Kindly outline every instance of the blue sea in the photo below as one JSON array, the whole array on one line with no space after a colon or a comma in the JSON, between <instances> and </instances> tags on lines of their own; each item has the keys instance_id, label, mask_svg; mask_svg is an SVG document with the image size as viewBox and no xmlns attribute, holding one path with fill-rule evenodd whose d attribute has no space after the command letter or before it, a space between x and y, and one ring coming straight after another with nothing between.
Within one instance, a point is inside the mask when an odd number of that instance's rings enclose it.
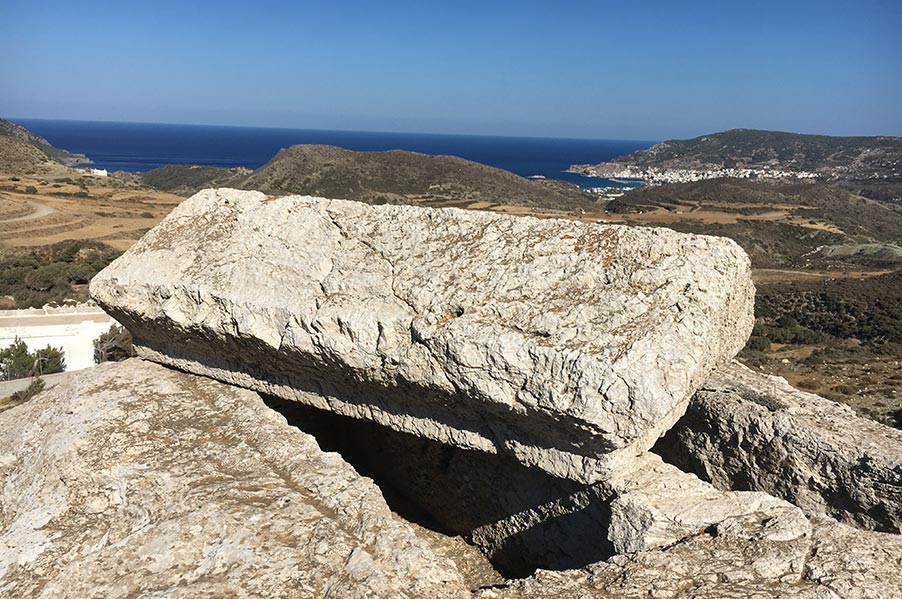
<instances>
[{"instance_id":1,"label":"blue sea","mask_svg":"<svg viewBox=\"0 0 902 599\"><path fill-rule=\"evenodd\" d=\"M572 164L597 163L652 146L654 142L646 141L577 139L371 132L136 123L25 119L14 120L59 148L86 155L93 160L96 168L142 172L168 164L195 164L256 169L270 160L280 149L295 144L328 144L359 151L376 151L399 149L429 154L453 155L510 171L522 176L540 176L568 181L584 187L613 186L638 186L640 182L615 182L563 172Z\"/></svg>"}]
</instances>

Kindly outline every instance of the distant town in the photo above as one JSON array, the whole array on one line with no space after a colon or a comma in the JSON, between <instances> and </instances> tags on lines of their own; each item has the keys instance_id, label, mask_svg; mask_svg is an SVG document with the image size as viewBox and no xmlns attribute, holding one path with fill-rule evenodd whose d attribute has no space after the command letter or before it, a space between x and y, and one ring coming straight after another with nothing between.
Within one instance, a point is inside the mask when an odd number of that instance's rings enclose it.
<instances>
[{"instance_id":1,"label":"distant town","mask_svg":"<svg viewBox=\"0 0 902 599\"><path fill-rule=\"evenodd\" d=\"M771 179L775 180L790 179L806 179L813 180L819 178L819 174L813 172L755 168L717 168L689 169L683 168L675 169L648 167L640 167L618 163L604 163L596 165L572 165L567 172L576 173L591 177L599 177L611 179L633 179L640 180L649 185L659 185L669 183L682 183L727 177L746 179Z\"/></svg>"}]
</instances>

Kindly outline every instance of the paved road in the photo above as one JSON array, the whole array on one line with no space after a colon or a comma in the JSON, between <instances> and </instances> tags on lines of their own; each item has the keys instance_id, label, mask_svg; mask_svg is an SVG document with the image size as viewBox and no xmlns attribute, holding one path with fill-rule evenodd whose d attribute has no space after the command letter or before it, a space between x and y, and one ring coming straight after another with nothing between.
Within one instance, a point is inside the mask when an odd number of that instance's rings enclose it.
<instances>
[{"instance_id":1,"label":"paved road","mask_svg":"<svg viewBox=\"0 0 902 599\"><path fill-rule=\"evenodd\" d=\"M28 201L28 203L34 210L34 212L24 216L8 219L0 219L0 223L6 223L33 220L40 218L56 212L56 209L39 202L32 201Z\"/></svg>"}]
</instances>

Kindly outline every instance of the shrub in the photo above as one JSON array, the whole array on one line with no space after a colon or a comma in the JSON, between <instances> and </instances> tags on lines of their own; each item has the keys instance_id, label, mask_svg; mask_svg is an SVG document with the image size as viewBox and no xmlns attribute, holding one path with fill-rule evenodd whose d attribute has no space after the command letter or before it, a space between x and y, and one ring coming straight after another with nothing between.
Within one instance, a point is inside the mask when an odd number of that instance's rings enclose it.
<instances>
[{"instance_id":1,"label":"shrub","mask_svg":"<svg viewBox=\"0 0 902 599\"><path fill-rule=\"evenodd\" d=\"M744 348L750 351L761 352L770 351L771 342L766 337L757 335L752 335Z\"/></svg>"},{"instance_id":2,"label":"shrub","mask_svg":"<svg viewBox=\"0 0 902 599\"><path fill-rule=\"evenodd\" d=\"M0 351L0 380L11 380L36 375L57 373L65 370L65 359L61 348L53 348L48 345L47 347L33 352L29 351L27 345L17 336L11 345Z\"/></svg>"},{"instance_id":3,"label":"shrub","mask_svg":"<svg viewBox=\"0 0 902 599\"><path fill-rule=\"evenodd\" d=\"M46 387L44 382L40 377L33 379L27 388L13 393L11 397L15 402L24 402L28 401L42 391Z\"/></svg>"},{"instance_id":4,"label":"shrub","mask_svg":"<svg viewBox=\"0 0 902 599\"><path fill-rule=\"evenodd\" d=\"M71 298L78 300L85 299L86 293L85 289L73 289L70 283L81 284L87 283L95 274L107 266L120 253L99 242L71 240L38 249L0 255L0 296L13 296L18 307L38 307L51 302L59 302Z\"/></svg>"},{"instance_id":5,"label":"shrub","mask_svg":"<svg viewBox=\"0 0 902 599\"><path fill-rule=\"evenodd\" d=\"M94 362L97 364L108 361L121 361L136 355L133 347L131 335L126 328L113 324L107 332L102 334L93 342L94 348Z\"/></svg>"},{"instance_id":6,"label":"shrub","mask_svg":"<svg viewBox=\"0 0 902 599\"><path fill-rule=\"evenodd\" d=\"M37 194L38 191L36 187L32 186L27 186L24 191L28 194Z\"/></svg>"}]
</instances>

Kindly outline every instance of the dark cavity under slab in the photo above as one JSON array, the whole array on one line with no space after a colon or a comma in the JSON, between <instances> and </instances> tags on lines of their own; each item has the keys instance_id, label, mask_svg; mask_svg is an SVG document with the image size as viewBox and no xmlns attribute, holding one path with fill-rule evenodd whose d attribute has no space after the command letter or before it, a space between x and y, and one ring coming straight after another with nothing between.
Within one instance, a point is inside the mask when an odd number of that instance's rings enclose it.
<instances>
[{"instance_id":1,"label":"dark cavity under slab","mask_svg":"<svg viewBox=\"0 0 902 599\"><path fill-rule=\"evenodd\" d=\"M391 429L370 421L354 419L272 396L263 396L267 405L284 415L289 423L314 436L323 450L337 452L362 475L372 478L380 488L390 508L401 517L442 534L463 537L482 551L499 573L508 578L528 577L538 568L553 570L579 568L610 557L615 553L607 537L610 513L607 497L603 497L598 487L554 477L539 469L526 467L508 456L465 450Z\"/></svg>"}]
</instances>

